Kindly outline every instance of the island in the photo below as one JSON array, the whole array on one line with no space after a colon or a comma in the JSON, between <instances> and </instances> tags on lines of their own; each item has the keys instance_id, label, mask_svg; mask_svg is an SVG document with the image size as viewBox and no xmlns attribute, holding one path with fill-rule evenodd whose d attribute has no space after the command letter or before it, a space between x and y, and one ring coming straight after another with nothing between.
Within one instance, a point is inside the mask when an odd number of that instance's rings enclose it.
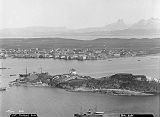
<instances>
[{"instance_id":1,"label":"island","mask_svg":"<svg viewBox=\"0 0 160 117\"><path fill-rule=\"evenodd\" d=\"M150 79L148 78L144 75L135 75L127 73L119 73L112 75L99 78L93 78L89 76L86 76L77 74L76 70L72 68L68 74L52 75L48 74L50 73L35 73L23 74L25 75L20 74L20 77L14 81L10 82L8 86L24 86L29 87L27 86L48 87L65 89L66 91L77 92L97 93L103 94L114 95L126 95L128 96L133 95L138 96L149 95L153 95L160 94L160 81L156 79Z\"/></svg>"}]
</instances>

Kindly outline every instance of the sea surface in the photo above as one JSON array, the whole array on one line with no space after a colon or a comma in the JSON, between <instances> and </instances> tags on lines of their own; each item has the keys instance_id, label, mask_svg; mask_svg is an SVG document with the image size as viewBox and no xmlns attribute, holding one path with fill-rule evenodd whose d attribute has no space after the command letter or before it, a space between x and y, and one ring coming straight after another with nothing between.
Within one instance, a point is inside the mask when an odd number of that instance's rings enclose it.
<instances>
[{"instance_id":1,"label":"sea surface","mask_svg":"<svg viewBox=\"0 0 160 117\"><path fill-rule=\"evenodd\" d=\"M89 61L71 61L48 59L6 59L0 60L4 67L10 68L11 69L0 70L0 87L6 86L8 91L0 91L0 117L8 117L12 113L34 113L38 114L38 117L73 117L74 113L80 112L82 107L82 111L86 111L90 108L95 108L97 105L98 111L103 111L111 115L114 113L154 113L158 117L159 117L160 101L160 95L150 96L114 96L102 94L88 93L68 92L62 89L52 88L28 87L8 87L8 82L15 80L18 76L18 74L26 72L26 66L27 68L27 72L40 72L42 67L43 72L48 72L53 75L67 73L69 73L69 70L72 68L76 69L78 74L91 76L95 78L98 78L116 73L125 73L140 74L145 75L149 77L160 79L160 57L157 55L152 56L140 57L120 58L116 58L107 60ZM9 76L13 74L17 76ZM107 117L107 114L104 116Z\"/></svg>"}]
</instances>

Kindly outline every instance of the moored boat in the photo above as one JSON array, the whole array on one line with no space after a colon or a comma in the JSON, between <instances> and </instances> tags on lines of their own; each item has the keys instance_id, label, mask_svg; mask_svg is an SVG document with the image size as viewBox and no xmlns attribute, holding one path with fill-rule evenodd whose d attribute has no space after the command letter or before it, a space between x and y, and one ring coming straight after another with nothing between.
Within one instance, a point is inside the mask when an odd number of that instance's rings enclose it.
<instances>
[{"instance_id":1,"label":"moored boat","mask_svg":"<svg viewBox=\"0 0 160 117\"><path fill-rule=\"evenodd\" d=\"M94 110L90 109L88 109L90 110L84 113L83 112L74 114L74 117L104 117L103 114L104 116L104 112L98 112Z\"/></svg>"},{"instance_id":2,"label":"moored boat","mask_svg":"<svg viewBox=\"0 0 160 117\"><path fill-rule=\"evenodd\" d=\"M8 68L2 67L0 69L6 69Z\"/></svg>"},{"instance_id":3,"label":"moored boat","mask_svg":"<svg viewBox=\"0 0 160 117\"><path fill-rule=\"evenodd\" d=\"M12 113L16 111L10 110L5 111L8 113Z\"/></svg>"},{"instance_id":4,"label":"moored boat","mask_svg":"<svg viewBox=\"0 0 160 117\"><path fill-rule=\"evenodd\" d=\"M16 74L12 74L9 76L16 76Z\"/></svg>"},{"instance_id":5,"label":"moored boat","mask_svg":"<svg viewBox=\"0 0 160 117\"><path fill-rule=\"evenodd\" d=\"M23 113L25 111L23 110L19 110L20 113Z\"/></svg>"},{"instance_id":6,"label":"moored boat","mask_svg":"<svg viewBox=\"0 0 160 117\"><path fill-rule=\"evenodd\" d=\"M1 86L0 91L5 91L6 89L6 87L2 87Z\"/></svg>"},{"instance_id":7,"label":"moored boat","mask_svg":"<svg viewBox=\"0 0 160 117\"><path fill-rule=\"evenodd\" d=\"M19 74L19 77L25 77L29 76L29 74Z\"/></svg>"},{"instance_id":8,"label":"moored boat","mask_svg":"<svg viewBox=\"0 0 160 117\"><path fill-rule=\"evenodd\" d=\"M31 75L28 73L27 72L27 66L26 68L26 73L24 74L19 74L20 79L21 78L25 78Z\"/></svg>"},{"instance_id":9,"label":"moored boat","mask_svg":"<svg viewBox=\"0 0 160 117\"><path fill-rule=\"evenodd\" d=\"M9 68L3 67L3 63L0 68L0 69L4 70L2 69L7 69Z\"/></svg>"}]
</instances>

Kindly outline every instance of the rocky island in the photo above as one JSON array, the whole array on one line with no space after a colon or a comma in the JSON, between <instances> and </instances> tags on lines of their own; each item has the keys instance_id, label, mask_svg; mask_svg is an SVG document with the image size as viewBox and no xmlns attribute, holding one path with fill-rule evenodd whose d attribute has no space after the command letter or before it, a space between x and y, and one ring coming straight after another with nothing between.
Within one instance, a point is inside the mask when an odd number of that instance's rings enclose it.
<instances>
[{"instance_id":1,"label":"rocky island","mask_svg":"<svg viewBox=\"0 0 160 117\"><path fill-rule=\"evenodd\" d=\"M80 92L86 92L97 93L113 95L150 95L159 94L160 92L160 84L159 80L153 79L149 79L144 75L136 75L125 73L118 73L113 75L100 78L93 78L89 76L85 76L77 74L75 69L70 69L70 73L66 74L56 75L51 75L47 73L31 73L23 75L25 76L21 75L20 77L14 81L10 82L9 86L31 86L60 88L67 90L65 91Z\"/></svg>"}]
</instances>

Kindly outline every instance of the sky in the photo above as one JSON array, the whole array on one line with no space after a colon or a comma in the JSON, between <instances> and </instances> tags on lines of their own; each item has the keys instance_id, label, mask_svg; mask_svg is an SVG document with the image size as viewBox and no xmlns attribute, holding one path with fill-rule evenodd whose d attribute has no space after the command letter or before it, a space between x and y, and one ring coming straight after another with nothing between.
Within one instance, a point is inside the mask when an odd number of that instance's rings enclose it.
<instances>
[{"instance_id":1,"label":"sky","mask_svg":"<svg viewBox=\"0 0 160 117\"><path fill-rule=\"evenodd\" d=\"M160 18L160 0L0 0L0 29L7 28L17 28L35 26L59 27L64 27L74 29L80 28L91 27L103 26L116 21L119 19L123 19L127 24L131 24L136 22L139 20L144 19L148 19L152 17L155 18Z\"/></svg>"}]
</instances>

